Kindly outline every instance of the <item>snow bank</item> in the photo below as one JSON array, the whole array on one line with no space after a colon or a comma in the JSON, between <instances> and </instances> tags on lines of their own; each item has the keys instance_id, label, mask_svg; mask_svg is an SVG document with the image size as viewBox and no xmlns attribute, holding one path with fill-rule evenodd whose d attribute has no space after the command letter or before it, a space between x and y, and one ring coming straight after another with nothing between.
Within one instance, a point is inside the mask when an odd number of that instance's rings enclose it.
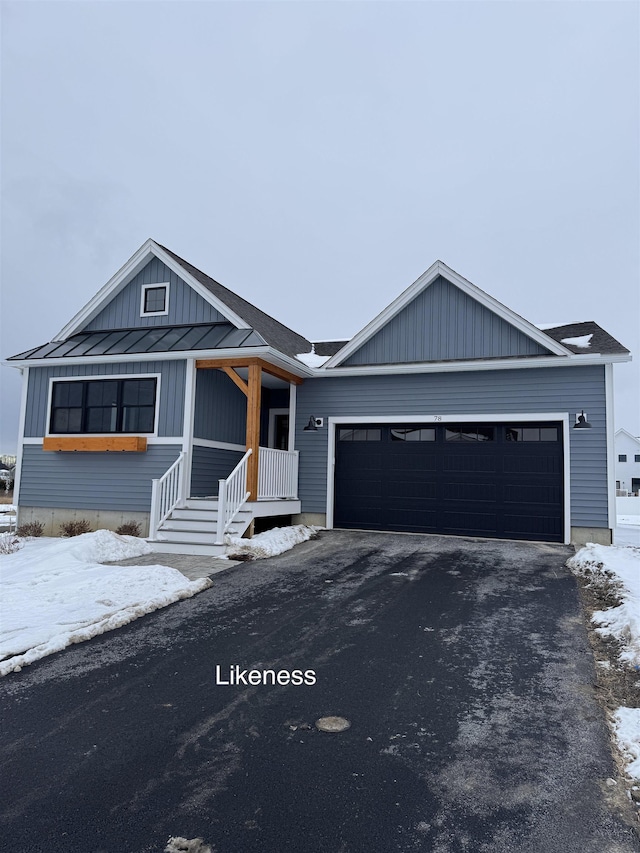
<instances>
[{"instance_id":1,"label":"snow bank","mask_svg":"<svg viewBox=\"0 0 640 853\"><path fill-rule=\"evenodd\" d=\"M620 707L613 713L614 728L619 747L626 760L626 766L627 772L631 778L640 782L640 709Z\"/></svg>"},{"instance_id":2,"label":"snow bank","mask_svg":"<svg viewBox=\"0 0 640 853\"><path fill-rule=\"evenodd\" d=\"M226 536L225 541L228 555L241 554L247 554L259 559L278 555L311 538L322 528L314 526L297 525L292 527L280 528L275 528L248 539L237 537Z\"/></svg>"},{"instance_id":3,"label":"snow bank","mask_svg":"<svg viewBox=\"0 0 640 853\"><path fill-rule=\"evenodd\" d=\"M189 597L211 585L209 578L191 582L178 571L162 565L144 566L101 566L102 561L127 559L149 553L152 549L147 542L136 537L120 536L110 531L100 530L67 539L40 538L25 541L23 549L13 554L0 556L0 578L2 616L0 628L0 675L4 675L64 648L126 624L143 615L181 599Z\"/></svg>"},{"instance_id":4,"label":"snow bank","mask_svg":"<svg viewBox=\"0 0 640 853\"><path fill-rule=\"evenodd\" d=\"M622 645L620 658L640 670L640 547L635 545L618 545L606 546L589 543L567 562L567 566L576 574L594 576L599 580L612 583L616 588L621 604L605 611L596 611L592 617L598 632L615 637ZM627 773L631 778L640 780L640 709L620 707L612 714L613 726L619 748L625 759Z\"/></svg>"},{"instance_id":5,"label":"snow bank","mask_svg":"<svg viewBox=\"0 0 640 853\"><path fill-rule=\"evenodd\" d=\"M619 606L603 611L596 611L592 618L600 634L612 636L624 645L620 655L621 659L633 665L640 665L640 547L632 546L607 546L589 543L567 562L567 566L578 574L592 573L617 585L622 602Z\"/></svg>"}]
</instances>

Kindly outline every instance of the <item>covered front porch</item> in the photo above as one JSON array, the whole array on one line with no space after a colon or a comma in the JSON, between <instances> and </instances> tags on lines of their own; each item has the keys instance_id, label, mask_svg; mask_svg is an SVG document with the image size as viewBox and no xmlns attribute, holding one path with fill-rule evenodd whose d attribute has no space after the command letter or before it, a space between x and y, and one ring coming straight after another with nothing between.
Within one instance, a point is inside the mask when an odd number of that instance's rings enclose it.
<instances>
[{"instance_id":1,"label":"covered front porch","mask_svg":"<svg viewBox=\"0 0 640 853\"><path fill-rule=\"evenodd\" d=\"M197 553L215 553L223 549L225 534L252 535L255 518L285 516L299 513L298 484L298 453L295 447L296 388L304 379L257 356L195 360L188 365L185 398L185 438L182 452L161 478L153 481L149 537L156 549Z\"/></svg>"}]
</instances>

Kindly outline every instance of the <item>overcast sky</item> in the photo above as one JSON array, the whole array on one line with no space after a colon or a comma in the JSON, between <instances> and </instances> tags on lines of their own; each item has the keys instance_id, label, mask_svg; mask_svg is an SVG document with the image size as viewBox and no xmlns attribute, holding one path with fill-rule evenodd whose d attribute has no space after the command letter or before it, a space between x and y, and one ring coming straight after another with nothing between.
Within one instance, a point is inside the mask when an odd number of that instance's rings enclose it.
<instances>
[{"instance_id":1,"label":"overcast sky","mask_svg":"<svg viewBox=\"0 0 640 853\"><path fill-rule=\"evenodd\" d=\"M633 352L635 363L615 366L616 424L640 436L639 4L635 2L3 2L2 8L2 255L0 356L4 358L50 340L150 236L310 339L351 337L438 258L534 324L595 320ZM16 452L20 384L18 370L2 367L0 453Z\"/></svg>"}]
</instances>

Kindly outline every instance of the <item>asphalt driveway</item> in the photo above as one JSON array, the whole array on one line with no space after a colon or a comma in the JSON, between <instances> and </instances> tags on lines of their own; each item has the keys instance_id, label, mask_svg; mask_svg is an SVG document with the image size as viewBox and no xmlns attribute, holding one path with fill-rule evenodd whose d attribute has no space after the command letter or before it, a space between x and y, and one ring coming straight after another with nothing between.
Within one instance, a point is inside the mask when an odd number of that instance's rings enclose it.
<instances>
[{"instance_id":1,"label":"asphalt driveway","mask_svg":"<svg viewBox=\"0 0 640 853\"><path fill-rule=\"evenodd\" d=\"M604 717L593 697L593 663L581 617L575 584L563 564L572 551L564 546L332 531L279 557L240 565L214 578L212 589L0 680L0 706L2 711L0 825L3 848L21 853L161 853L169 836L203 837L214 853L389 853L402 850L436 853L623 853L640 850L636 834L620 817L606 780L615 775ZM313 673L315 684L224 684L231 670L242 682L245 670ZM346 732L318 731L313 722L324 715L340 715L352 723Z\"/></svg>"}]
</instances>

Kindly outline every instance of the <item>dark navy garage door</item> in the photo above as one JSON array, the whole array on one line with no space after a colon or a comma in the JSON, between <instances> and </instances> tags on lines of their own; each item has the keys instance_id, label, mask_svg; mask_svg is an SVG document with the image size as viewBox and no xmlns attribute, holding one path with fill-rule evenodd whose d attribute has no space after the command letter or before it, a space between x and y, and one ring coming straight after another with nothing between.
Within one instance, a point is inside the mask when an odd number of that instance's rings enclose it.
<instances>
[{"instance_id":1,"label":"dark navy garage door","mask_svg":"<svg viewBox=\"0 0 640 853\"><path fill-rule=\"evenodd\" d=\"M433 533L563 542L564 513L562 424L558 423L513 423L381 424L338 425L336 432L336 451L334 527Z\"/></svg>"}]
</instances>

